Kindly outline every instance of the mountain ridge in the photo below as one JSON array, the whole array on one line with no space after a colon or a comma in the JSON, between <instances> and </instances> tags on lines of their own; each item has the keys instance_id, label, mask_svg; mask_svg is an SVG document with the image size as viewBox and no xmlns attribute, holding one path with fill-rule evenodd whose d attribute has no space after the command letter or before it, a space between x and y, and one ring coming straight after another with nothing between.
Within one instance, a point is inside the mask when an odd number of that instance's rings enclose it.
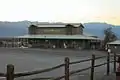
<instances>
[{"instance_id":1,"label":"mountain ridge","mask_svg":"<svg viewBox=\"0 0 120 80\"><path fill-rule=\"evenodd\" d=\"M48 22L42 22L34 21L36 22L29 21L25 21L11 22L7 21L3 22L5 21L0 21L0 36L22 36L28 34L28 28L30 24L35 23L50 23ZM89 33L95 35L99 37L103 37L104 33L104 30L109 27L112 27L112 31L118 36L120 36L120 32L119 34L120 29L120 25L116 25L104 23L98 22L92 22L88 23L83 23L83 24L85 28L84 27L84 32Z\"/></svg>"}]
</instances>

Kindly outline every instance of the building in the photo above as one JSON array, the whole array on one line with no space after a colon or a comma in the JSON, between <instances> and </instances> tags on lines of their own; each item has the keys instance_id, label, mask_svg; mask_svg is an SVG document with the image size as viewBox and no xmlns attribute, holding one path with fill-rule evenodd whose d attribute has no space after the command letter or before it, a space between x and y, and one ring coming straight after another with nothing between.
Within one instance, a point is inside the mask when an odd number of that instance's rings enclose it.
<instances>
[{"instance_id":1,"label":"building","mask_svg":"<svg viewBox=\"0 0 120 80\"><path fill-rule=\"evenodd\" d=\"M108 48L110 48L112 52L119 53L120 51L120 40L115 40L117 41L110 42L106 45L108 45Z\"/></svg>"},{"instance_id":2,"label":"building","mask_svg":"<svg viewBox=\"0 0 120 80\"><path fill-rule=\"evenodd\" d=\"M100 43L100 39L98 37L90 35L87 35L83 33L84 26L80 23L39 23L35 24L31 24L28 29L29 33L27 35L21 36L15 36L11 42L8 42L10 43L15 47L17 42L18 46L16 47L26 46L24 47L39 48L67 48L72 49L70 48L75 49L92 49L90 48L94 49L99 48ZM5 43L6 46L8 43ZM9 41L4 41L7 42Z\"/></svg>"},{"instance_id":3,"label":"building","mask_svg":"<svg viewBox=\"0 0 120 80\"><path fill-rule=\"evenodd\" d=\"M80 23L43 23L39 24L34 24L30 25L28 29L29 29L29 34L24 36L19 36L19 38L23 40L25 39L29 39L27 40L28 42L31 46L31 47L38 48L42 47L43 48L72 48L87 49L92 47L93 48L97 48L96 44L95 44L96 42L98 46L100 43L100 42L99 38L98 38L91 36L87 36L83 34L83 32L84 26Z\"/></svg>"},{"instance_id":4,"label":"building","mask_svg":"<svg viewBox=\"0 0 120 80\"><path fill-rule=\"evenodd\" d=\"M32 35L79 35L77 34L82 35L83 34L83 30L84 26L82 24L78 23L70 23L72 24L68 23L69 24L65 23L50 23L48 24L39 24L33 25L35 24L30 25L29 30L29 34Z\"/></svg>"}]
</instances>

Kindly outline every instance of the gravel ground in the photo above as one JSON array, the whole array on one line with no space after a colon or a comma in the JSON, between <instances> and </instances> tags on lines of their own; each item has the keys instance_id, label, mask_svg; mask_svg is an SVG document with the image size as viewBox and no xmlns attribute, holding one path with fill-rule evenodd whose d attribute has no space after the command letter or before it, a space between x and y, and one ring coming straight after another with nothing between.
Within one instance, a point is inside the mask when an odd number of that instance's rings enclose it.
<instances>
[{"instance_id":1,"label":"gravel ground","mask_svg":"<svg viewBox=\"0 0 120 80\"><path fill-rule=\"evenodd\" d=\"M15 72L23 72L28 71L39 70L47 68L52 67L59 64L64 63L64 59L65 57L69 57L70 59L70 61L74 61L86 59L91 58L91 55L94 54L97 56L102 56L107 55L106 52L90 50L81 51L79 50L67 50L53 49L55 50L49 49L24 49L6 48L0 48L0 72L6 72L6 65L9 64L13 64L15 67ZM47 73L39 74L31 76L26 77L22 77L15 80L29 80L33 78L48 77L56 77L64 75L64 68L60 68L60 69L55 70ZM106 72L106 65L98 68L95 68L95 80L115 80L111 78L115 78L113 73L111 76L113 76L114 77L109 77L105 76ZM82 72L81 72L72 76L71 79L72 80L91 80L89 79L90 75L90 70ZM71 71L74 70L85 68L90 66L90 61L86 62L75 65L70 66L70 69ZM106 61L105 57L104 59L95 60L97 61L94 63L98 64L102 63ZM111 72L113 72L113 64L111 64Z\"/></svg>"}]
</instances>

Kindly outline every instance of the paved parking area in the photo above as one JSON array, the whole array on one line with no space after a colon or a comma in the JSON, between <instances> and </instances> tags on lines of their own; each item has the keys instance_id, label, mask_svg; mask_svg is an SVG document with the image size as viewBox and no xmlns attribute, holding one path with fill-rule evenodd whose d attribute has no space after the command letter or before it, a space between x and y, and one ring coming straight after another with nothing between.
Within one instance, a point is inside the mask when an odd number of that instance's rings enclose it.
<instances>
[{"instance_id":1,"label":"paved parking area","mask_svg":"<svg viewBox=\"0 0 120 80\"><path fill-rule=\"evenodd\" d=\"M84 51L76 50L59 50L43 49L20 49L0 48L0 72L6 72L6 65L9 64L13 64L15 67L15 72L21 72L37 70L43 69L47 68L52 67L59 64L64 63L64 59L65 57L69 57L70 59L70 61L74 61L86 59L91 58L91 55L94 54L97 56L100 56L107 55L106 52L97 51L89 50ZM31 76L25 77L24 77L19 78L19 80L23 79L28 80L32 79L30 78L48 77L57 77L63 75L64 75L64 67L47 73L39 74ZM79 65L72 65L70 68L71 71L74 70L85 68L90 66L90 61L87 62L78 64ZM73 80L79 80L80 77L84 79L87 75L88 77L90 72L88 69L88 71L82 72L78 74L71 78ZM97 75L106 74L106 66L103 66L101 67L95 69ZM106 61L106 59L101 59L96 61L96 64L98 64ZM111 64L111 72L113 72L113 64Z\"/></svg>"}]
</instances>

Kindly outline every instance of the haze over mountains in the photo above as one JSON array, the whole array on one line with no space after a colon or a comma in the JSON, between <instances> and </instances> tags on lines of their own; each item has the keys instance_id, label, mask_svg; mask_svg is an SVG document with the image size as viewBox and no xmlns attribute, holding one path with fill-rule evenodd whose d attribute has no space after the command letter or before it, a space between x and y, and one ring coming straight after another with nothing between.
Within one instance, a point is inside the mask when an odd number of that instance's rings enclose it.
<instances>
[{"instance_id":1,"label":"haze over mountains","mask_svg":"<svg viewBox=\"0 0 120 80\"><path fill-rule=\"evenodd\" d=\"M24 35L28 33L28 28L31 23L30 21L22 21L18 22L0 22L0 37L7 36L20 36ZM120 29L120 26L113 25L105 23L93 22L91 23L84 23L83 25L85 26L84 31L84 32L88 34L89 33L93 35L95 35L99 37L103 37L104 35L104 30L109 27L112 27L113 32L119 37L120 35L120 31L119 33Z\"/></svg>"},{"instance_id":2,"label":"haze over mountains","mask_svg":"<svg viewBox=\"0 0 120 80\"><path fill-rule=\"evenodd\" d=\"M85 23L84 25L85 27L84 32L90 33L91 34L99 36L97 37L102 37L103 39L104 35L104 30L110 27L112 28L112 30L117 37L119 38L120 36L120 26L119 25L115 25L104 23L98 23L95 22L91 23Z\"/></svg>"}]
</instances>

